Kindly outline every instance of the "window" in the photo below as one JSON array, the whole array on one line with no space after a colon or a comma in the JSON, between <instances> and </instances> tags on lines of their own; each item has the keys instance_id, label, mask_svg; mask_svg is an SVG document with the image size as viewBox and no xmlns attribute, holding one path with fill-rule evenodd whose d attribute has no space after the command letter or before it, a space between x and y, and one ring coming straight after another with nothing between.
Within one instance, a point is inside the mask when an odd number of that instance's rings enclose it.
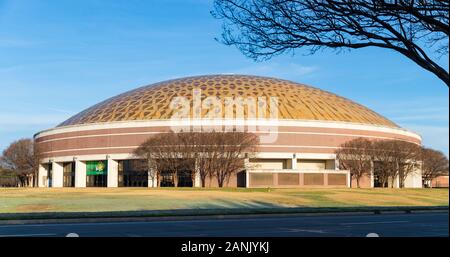
<instances>
[{"instance_id":1,"label":"window","mask_svg":"<svg viewBox=\"0 0 450 257\"><path fill-rule=\"evenodd\" d=\"M75 185L75 162L69 162L63 164L63 186L66 187L74 187Z\"/></svg>"},{"instance_id":2,"label":"window","mask_svg":"<svg viewBox=\"0 0 450 257\"><path fill-rule=\"evenodd\" d=\"M118 170L118 187L148 187L148 171L147 166L145 160L124 160L118 162L119 167Z\"/></svg>"}]
</instances>

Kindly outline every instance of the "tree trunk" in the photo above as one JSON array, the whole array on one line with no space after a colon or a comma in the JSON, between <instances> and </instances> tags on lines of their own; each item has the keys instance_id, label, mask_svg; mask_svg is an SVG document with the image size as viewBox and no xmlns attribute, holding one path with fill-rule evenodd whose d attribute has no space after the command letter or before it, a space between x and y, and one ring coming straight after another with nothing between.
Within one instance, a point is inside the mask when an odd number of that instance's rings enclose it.
<instances>
[{"instance_id":1,"label":"tree trunk","mask_svg":"<svg viewBox=\"0 0 450 257\"><path fill-rule=\"evenodd\" d=\"M217 177L219 189L220 188L224 187L223 186L223 180L224 182L223 178L222 178L219 176Z\"/></svg>"},{"instance_id":2,"label":"tree trunk","mask_svg":"<svg viewBox=\"0 0 450 257\"><path fill-rule=\"evenodd\" d=\"M201 182L202 188L205 188L206 186L206 177L201 177Z\"/></svg>"},{"instance_id":3,"label":"tree trunk","mask_svg":"<svg viewBox=\"0 0 450 257\"><path fill-rule=\"evenodd\" d=\"M178 187L178 172L175 171L173 174L173 179L174 187Z\"/></svg>"}]
</instances>

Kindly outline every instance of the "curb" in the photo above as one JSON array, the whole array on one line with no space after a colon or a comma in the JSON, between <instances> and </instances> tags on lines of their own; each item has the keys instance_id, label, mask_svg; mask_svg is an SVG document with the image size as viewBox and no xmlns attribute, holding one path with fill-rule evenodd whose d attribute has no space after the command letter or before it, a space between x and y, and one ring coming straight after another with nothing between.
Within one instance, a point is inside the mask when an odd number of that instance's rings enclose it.
<instances>
[{"instance_id":1,"label":"curb","mask_svg":"<svg viewBox=\"0 0 450 257\"><path fill-rule=\"evenodd\" d=\"M409 209L401 210L381 210L359 211L324 212L302 212L282 213L232 214L209 214L166 216L133 216L111 217L93 217L71 218L55 218L33 219L20 219L0 220L0 225L16 225L39 224L54 224L77 223L98 223L121 222L135 222L158 221L198 220L211 219L243 219L260 218L283 217L292 217L331 216L362 215L410 214L439 213L443 213L448 212L448 208L428 209L430 210L422 209L413 210Z\"/></svg>"}]
</instances>

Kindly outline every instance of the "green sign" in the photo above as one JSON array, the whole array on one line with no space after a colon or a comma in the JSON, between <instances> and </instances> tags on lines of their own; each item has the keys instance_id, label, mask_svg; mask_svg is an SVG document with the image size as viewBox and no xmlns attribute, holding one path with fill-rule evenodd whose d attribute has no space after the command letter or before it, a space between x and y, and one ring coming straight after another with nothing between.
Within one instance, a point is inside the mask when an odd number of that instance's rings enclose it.
<instances>
[{"instance_id":1,"label":"green sign","mask_svg":"<svg viewBox=\"0 0 450 257\"><path fill-rule=\"evenodd\" d=\"M87 161L86 164L86 175L107 175L107 161Z\"/></svg>"}]
</instances>

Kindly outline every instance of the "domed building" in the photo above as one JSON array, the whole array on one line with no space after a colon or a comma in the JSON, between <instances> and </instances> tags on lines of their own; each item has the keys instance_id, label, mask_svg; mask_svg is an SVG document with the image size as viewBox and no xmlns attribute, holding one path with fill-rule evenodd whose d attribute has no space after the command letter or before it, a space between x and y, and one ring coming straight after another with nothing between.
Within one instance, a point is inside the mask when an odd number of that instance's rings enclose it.
<instances>
[{"instance_id":1,"label":"domed building","mask_svg":"<svg viewBox=\"0 0 450 257\"><path fill-rule=\"evenodd\" d=\"M373 111L355 102L320 89L280 79L240 75L206 75L169 80L138 88L105 100L77 114L53 128L37 133L34 138L42 154L38 180L41 187L74 187L103 186L107 187L171 185L171 178L163 177L160 182L151 180L139 159L132 152L153 134L190 128L200 129L204 126L226 126L252 128L261 139L257 154L246 160L246 170L233 176L228 182L228 187L288 187L317 186L348 187L352 184L348 170L340 170L334 152L342 143L360 137L371 139L394 139L421 144L420 136L399 126ZM406 180L406 187L421 187L421 176L416 174ZM183 186L199 186L198 178L181 178ZM360 183L365 187L374 187L374 172ZM209 181L209 186L216 186L215 181Z\"/></svg>"}]
</instances>

